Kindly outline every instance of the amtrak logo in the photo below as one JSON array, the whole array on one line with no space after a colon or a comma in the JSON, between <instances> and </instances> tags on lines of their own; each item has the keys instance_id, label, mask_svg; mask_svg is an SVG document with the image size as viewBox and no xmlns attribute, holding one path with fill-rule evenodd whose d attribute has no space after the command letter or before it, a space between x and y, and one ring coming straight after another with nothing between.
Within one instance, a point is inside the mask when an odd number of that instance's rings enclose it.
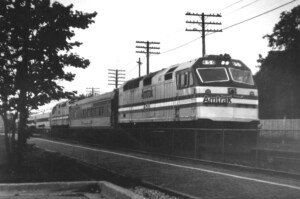
<instances>
[{"instance_id":1,"label":"amtrak logo","mask_svg":"<svg viewBox=\"0 0 300 199\"><path fill-rule=\"evenodd\" d=\"M232 102L231 100L233 99L230 97L225 97L221 96L223 97L218 96L214 97L210 97L206 95L204 97L203 103L208 104L231 104Z\"/></svg>"}]
</instances>

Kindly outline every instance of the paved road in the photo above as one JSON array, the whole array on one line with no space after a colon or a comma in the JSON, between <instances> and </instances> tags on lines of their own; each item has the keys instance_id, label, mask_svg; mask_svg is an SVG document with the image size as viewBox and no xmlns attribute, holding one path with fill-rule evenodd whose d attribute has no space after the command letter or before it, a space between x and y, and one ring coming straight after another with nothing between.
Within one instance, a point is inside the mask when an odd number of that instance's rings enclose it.
<instances>
[{"instance_id":1,"label":"paved road","mask_svg":"<svg viewBox=\"0 0 300 199\"><path fill-rule=\"evenodd\" d=\"M279 198L300 199L300 180L289 179L281 177L272 176L240 171L236 171L219 168L212 168L208 166L173 162L165 159L126 153L121 153L105 150L89 147L81 146L36 138L33 138L28 141L34 143L39 147L53 151L56 151L83 161L94 164L99 166L122 174L128 176L141 179L145 181L171 189L183 192L197 197L206 198L262 198L275 199Z\"/></svg>"}]
</instances>

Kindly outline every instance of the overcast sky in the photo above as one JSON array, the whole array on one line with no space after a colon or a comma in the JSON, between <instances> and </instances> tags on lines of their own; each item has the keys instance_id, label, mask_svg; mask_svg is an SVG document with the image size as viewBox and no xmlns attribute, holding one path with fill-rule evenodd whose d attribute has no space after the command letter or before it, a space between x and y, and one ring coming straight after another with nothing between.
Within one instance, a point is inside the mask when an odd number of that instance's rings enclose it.
<instances>
[{"instance_id":1,"label":"overcast sky","mask_svg":"<svg viewBox=\"0 0 300 199\"><path fill-rule=\"evenodd\" d=\"M115 86L108 86L108 69L119 69L126 70L126 80L138 77L138 57L142 59L142 75L146 74L146 63L145 54L136 54L136 45L136 41L151 41L160 42L160 45L153 45L153 47L160 47L160 55L154 55L150 57L150 73L175 64L191 60L202 56L202 42L199 32L186 32L186 28L200 28L199 25L186 24L186 20L196 20L201 21L199 17L184 15L188 12L209 14L214 13L221 13L222 17L208 17L206 21L222 22L222 25L209 25L206 29L222 29L251 18L291 1L290 0L178 0L66 0L57 0L64 5L73 4L75 10L98 13L94 23L88 29L75 31L76 35L73 39L84 43L81 47L74 49L75 52L92 62L87 69L71 69L76 75L74 82L61 82L67 91L76 90L80 93L86 94L87 88L99 88L100 93L111 91ZM259 53L265 56L270 49L266 39L261 38L265 35L272 33L273 27L279 20L280 12L289 11L294 7L298 5L300 1L296 0L289 4L269 13L227 29L222 32L206 36L206 54L221 54L228 53L233 58L242 60L255 73Z\"/></svg>"}]
</instances>

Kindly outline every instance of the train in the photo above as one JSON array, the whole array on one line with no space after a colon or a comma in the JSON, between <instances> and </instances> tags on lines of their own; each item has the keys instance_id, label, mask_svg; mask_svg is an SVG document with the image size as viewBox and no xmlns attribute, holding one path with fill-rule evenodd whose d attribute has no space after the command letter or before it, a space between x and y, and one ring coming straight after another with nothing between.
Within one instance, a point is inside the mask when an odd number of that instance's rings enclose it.
<instances>
[{"instance_id":1,"label":"train","mask_svg":"<svg viewBox=\"0 0 300 199\"><path fill-rule=\"evenodd\" d=\"M70 100L56 104L53 108L49 116L49 121L52 132L60 133L69 132L79 132L83 134L87 134L91 132L95 134L116 129L126 129L187 128L216 129L257 129L259 125L258 111L258 91L251 70L241 61L237 59L232 59L228 54L223 55L210 55L174 65L146 75L126 81L123 85L113 91L79 100L75 101ZM239 133L244 141L248 139L255 140L257 135L256 133ZM234 132L231 137L232 142L241 142L236 139L238 133ZM208 136L214 133L206 132Z\"/></svg>"},{"instance_id":2,"label":"train","mask_svg":"<svg viewBox=\"0 0 300 199\"><path fill-rule=\"evenodd\" d=\"M181 127L226 128L251 128L255 129L259 123L258 112L258 92L250 69L240 60L232 59L227 55L219 56L211 55L205 57L174 65L138 78L133 79L126 82L121 86L113 91L100 95L87 98L74 102L68 101L60 103L54 106L50 115L50 124L51 128L89 129L96 129L120 127Z\"/></svg>"},{"instance_id":3,"label":"train","mask_svg":"<svg viewBox=\"0 0 300 199\"><path fill-rule=\"evenodd\" d=\"M39 113L36 113L32 114L29 116L27 126L32 130L36 131L32 133L50 133L51 128L50 125L50 113L48 112L43 112Z\"/></svg>"}]
</instances>

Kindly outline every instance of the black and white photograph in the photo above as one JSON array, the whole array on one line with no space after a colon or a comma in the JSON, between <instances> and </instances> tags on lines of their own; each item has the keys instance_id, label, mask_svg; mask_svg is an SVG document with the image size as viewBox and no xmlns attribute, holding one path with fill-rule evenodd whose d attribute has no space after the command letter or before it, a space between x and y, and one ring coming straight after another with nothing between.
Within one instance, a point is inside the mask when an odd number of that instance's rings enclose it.
<instances>
[{"instance_id":1,"label":"black and white photograph","mask_svg":"<svg viewBox=\"0 0 300 199\"><path fill-rule=\"evenodd\" d=\"M125 0L0 0L0 199L27 199L31 198L58 199L300 199L300 0L290 0Z\"/></svg>"}]
</instances>

